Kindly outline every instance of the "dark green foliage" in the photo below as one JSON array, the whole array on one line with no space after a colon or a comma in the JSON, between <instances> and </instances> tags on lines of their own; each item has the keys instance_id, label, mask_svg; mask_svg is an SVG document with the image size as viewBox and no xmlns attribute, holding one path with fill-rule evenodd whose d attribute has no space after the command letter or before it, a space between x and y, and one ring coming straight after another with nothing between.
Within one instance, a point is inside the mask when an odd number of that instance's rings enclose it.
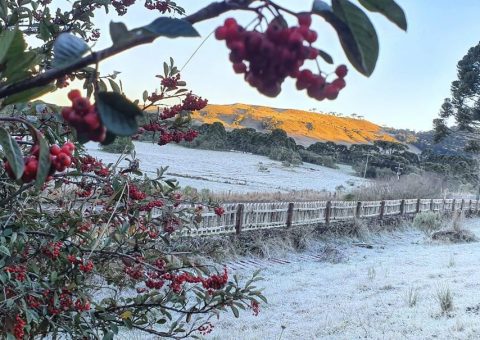
<instances>
[{"instance_id":1,"label":"dark green foliage","mask_svg":"<svg viewBox=\"0 0 480 340\"><path fill-rule=\"evenodd\" d=\"M335 163L335 158L331 156L324 155L320 155L314 152L300 148L298 151L301 157L301 160L304 162L315 164L332 168L338 168Z\"/></svg>"},{"instance_id":2,"label":"dark green foliage","mask_svg":"<svg viewBox=\"0 0 480 340\"><path fill-rule=\"evenodd\" d=\"M468 50L467 54L457 63L457 80L453 81L451 85L451 98L446 98L440 110L439 118L434 120L435 140L439 140L451 134L462 135L466 136L468 140L479 141L479 133L478 125L480 121L480 43ZM477 143L467 143L469 151L479 151ZM455 125L453 128L447 126L448 121L453 118Z\"/></svg>"}]
</instances>

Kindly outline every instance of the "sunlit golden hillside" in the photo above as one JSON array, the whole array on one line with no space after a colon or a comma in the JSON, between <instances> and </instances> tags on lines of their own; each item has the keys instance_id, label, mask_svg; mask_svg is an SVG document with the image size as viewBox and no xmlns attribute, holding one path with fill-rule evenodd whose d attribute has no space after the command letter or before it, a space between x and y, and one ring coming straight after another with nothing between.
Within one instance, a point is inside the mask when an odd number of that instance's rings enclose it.
<instances>
[{"instance_id":1,"label":"sunlit golden hillside","mask_svg":"<svg viewBox=\"0 0 480 340\"><path fill-rule=\"evenodd\" d=\"M200 123L222 122L227 129L240 128L253 128L259 131L266 131L276 127L284 130L301 144L309 144L318 141L330 141L338 143L368 143L377 140L384 140L395 141L395 139L383 131L382 127L363 119L336 116L332 114L326 114L290 109L280 109L260 106L241 104L234 104L230 105L208 105L204 110L195 113L193 118Z\"/></svg>"}]
</instances>

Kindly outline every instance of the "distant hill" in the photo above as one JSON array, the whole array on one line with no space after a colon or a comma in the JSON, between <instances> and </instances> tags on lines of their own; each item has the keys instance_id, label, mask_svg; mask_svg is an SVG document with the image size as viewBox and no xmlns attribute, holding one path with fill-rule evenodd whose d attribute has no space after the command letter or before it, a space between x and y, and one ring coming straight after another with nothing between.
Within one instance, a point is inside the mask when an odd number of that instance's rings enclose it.
<instances>
[{"instance_id":1,"label":"distant hill","mask_svg":"<svg viewBox=\"0 0 480 340\"><path fill-rule=\"evenodd\" d=\"M209 105L203 110L194 114L193 119L198 123L208 123L221 122L227 129L252 128L261 132L266 132L275 128L283 129L287 134L295 139L298 144L307 145L320 141L329 141L344 144L368 143L378 140L396 141L396 139L384 131L382 127L366 120L362 119L338 116L332 114L318 113L292 109L282 109L243 104L233 104L231 105Z\"/></svg>"}]
</instances>

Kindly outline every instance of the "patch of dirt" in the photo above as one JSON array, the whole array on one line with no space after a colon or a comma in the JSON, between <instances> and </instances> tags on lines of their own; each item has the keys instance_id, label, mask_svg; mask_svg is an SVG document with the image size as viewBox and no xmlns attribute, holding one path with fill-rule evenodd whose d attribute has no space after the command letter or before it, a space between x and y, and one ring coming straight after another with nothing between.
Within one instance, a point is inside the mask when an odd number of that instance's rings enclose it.
<instances>
[{"instance_id":1,"label":"patch of dirt","mask_svg":"<svg viewBox=\"0 0 480 340\"><path fill-rule=\"evenodd\" d=\"M433 240L440 241L445 241L455 243L462 243L477 242L478 240L477 236L471 232L467 230L443 230L435 232L431 236Z\"/></svg>"}]
</instances>

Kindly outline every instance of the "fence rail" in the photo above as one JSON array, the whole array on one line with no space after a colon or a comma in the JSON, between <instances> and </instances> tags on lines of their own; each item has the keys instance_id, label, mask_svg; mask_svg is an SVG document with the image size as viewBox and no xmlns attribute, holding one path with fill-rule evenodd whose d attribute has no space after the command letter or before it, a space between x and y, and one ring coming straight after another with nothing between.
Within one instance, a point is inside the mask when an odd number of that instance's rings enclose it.
<instances>
[{"instance_id":1,"label":"fence rail","mask_svg":"<svg viewBox=\"0 0 480 340\"><path fill-rule=\"evenodd\" d=\"M401 200L363 201L356 202L352 201L333 201L257 203L231 203L223 205L224 213L221 217L210 212L204 213L202 220L197 228L184 229L182 233L187 236L231 234L239 234L247 231L280 228L290 228L300 226L321 224L328 225L337 222L365 218L375 218L382 219L393 216L405 216L427 211L432 211L442 213L459 211L478 212L480 208L480 201L460 199L405 199ZM160 213L153 210L154 216Z\"/></svg>"}]
</instances>

